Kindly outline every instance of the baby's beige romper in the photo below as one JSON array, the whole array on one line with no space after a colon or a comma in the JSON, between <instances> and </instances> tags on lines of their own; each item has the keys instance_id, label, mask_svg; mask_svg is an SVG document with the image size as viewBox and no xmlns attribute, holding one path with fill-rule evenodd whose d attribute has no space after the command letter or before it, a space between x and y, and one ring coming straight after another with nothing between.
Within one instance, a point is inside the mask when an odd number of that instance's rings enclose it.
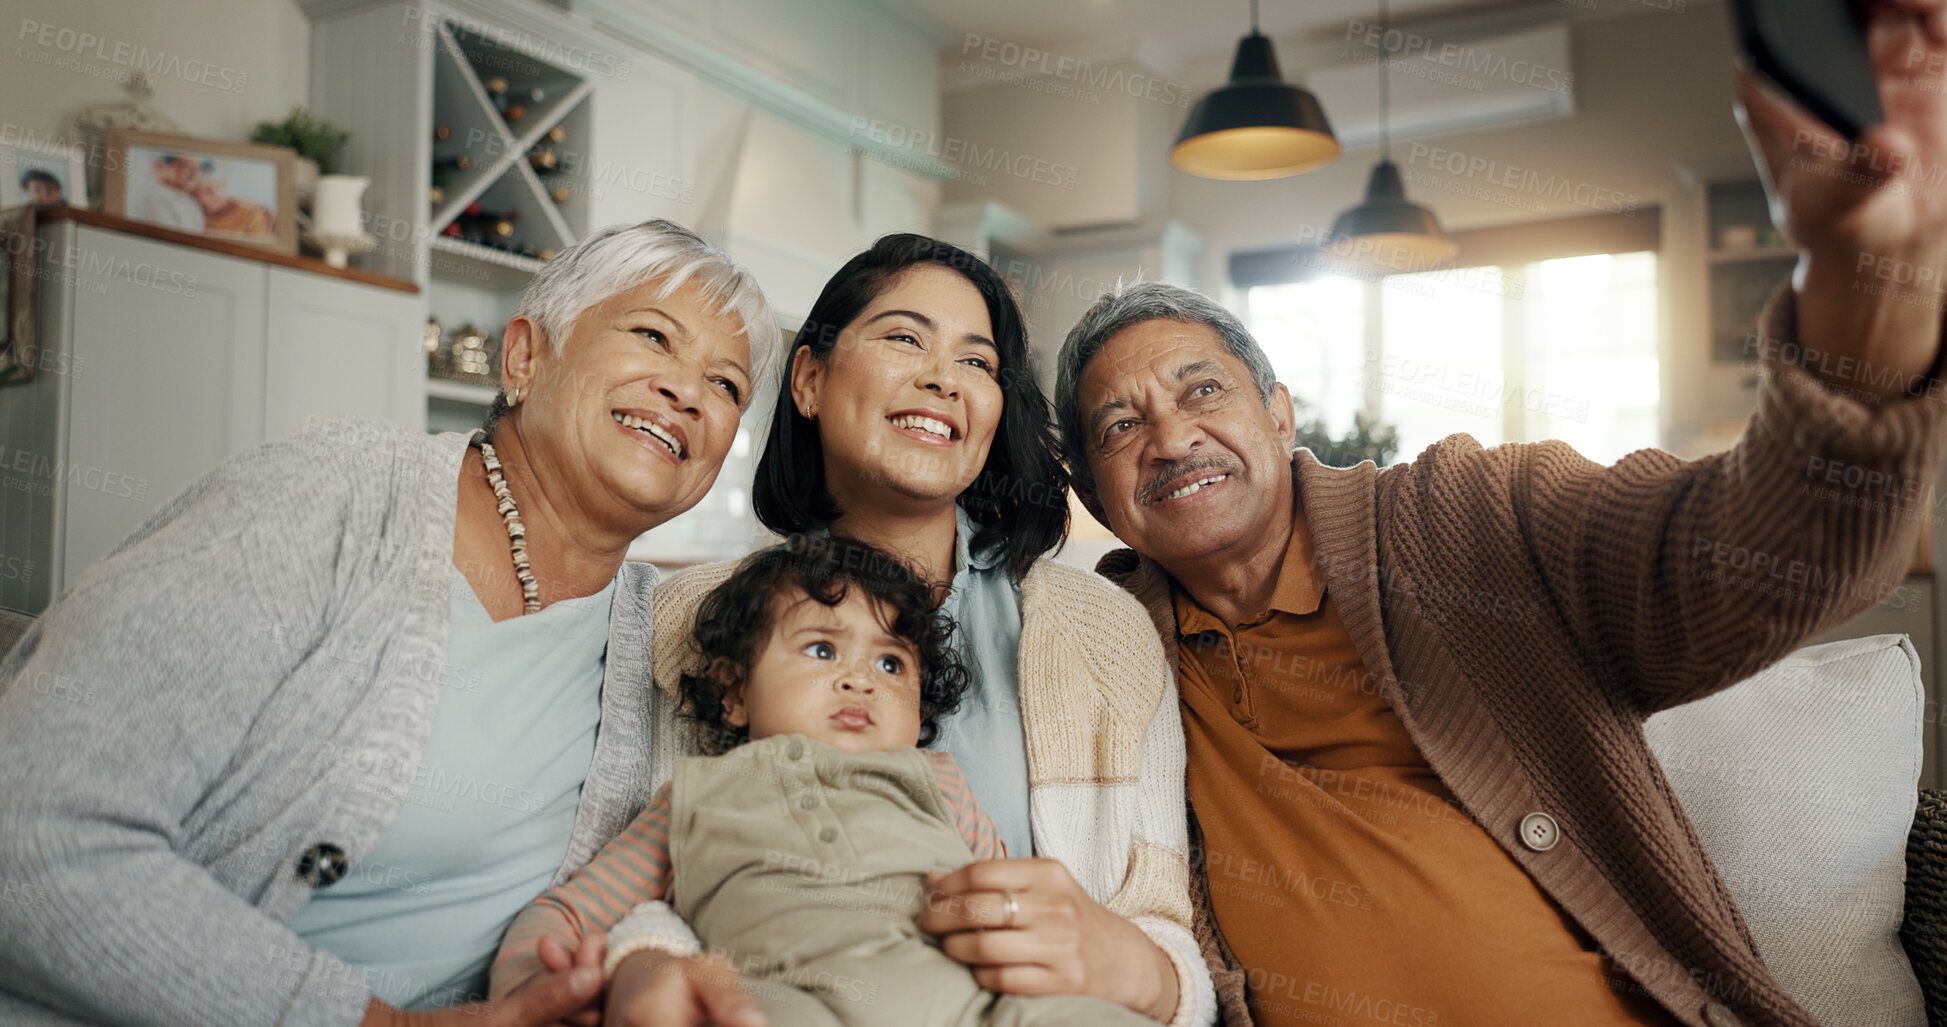
<instances>
[{"instance_id":1,"label":"baby's beige romper","mask_svg":"<svg viewBox=\"0 0 1947 1027\"><path fill-rule=\"evenodd\" d=\"M722 756L678 759L673 778L670 836L671 902L707 947L728 953L777 1027L1025 1027L1047 1025L1154 1027L1146 1017L1105 1001L1077 996L1020 997L987 992L915 922L925 903L925 872L954 870L973 860L918 748L852 755L803 736L787 734L749 743Z\"/></svg>"}]
</instances>

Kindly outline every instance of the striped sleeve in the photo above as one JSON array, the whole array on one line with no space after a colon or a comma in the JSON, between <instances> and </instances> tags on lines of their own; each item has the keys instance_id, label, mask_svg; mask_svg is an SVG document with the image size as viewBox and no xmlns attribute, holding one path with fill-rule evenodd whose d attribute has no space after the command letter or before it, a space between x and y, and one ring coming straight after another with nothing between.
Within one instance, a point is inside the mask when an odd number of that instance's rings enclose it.
<instances>
[{"instance_id":1,"label":"striped sleeve","mask_svg":"<svg viewBox=\"0 0 1947 1027\"><path fill-rule=\"evenodd\" d=\"M638 903L667 898L670 869L669 832L671 817L671 785L666 781L632 823L568 880L546 891L521 911L508 930L492 968L490 995L497 999L511 993L543 971L538 948L542 937L553 937L572 953L584 935L592 932L605 934Z\"/></svg>"},{"instance_id":2,"label":"striped sleeve","mask_svg":"<svg viewBox=\"0 0 1947 1027\"><path fill-rule=\"evenodd\" d=\"M994 824L981 807L957 765L948 753L923 749L936 784L946 802L956 828L971 850L976 860L1007 858L1007 852Z\"/></svg>"}]
</instances>

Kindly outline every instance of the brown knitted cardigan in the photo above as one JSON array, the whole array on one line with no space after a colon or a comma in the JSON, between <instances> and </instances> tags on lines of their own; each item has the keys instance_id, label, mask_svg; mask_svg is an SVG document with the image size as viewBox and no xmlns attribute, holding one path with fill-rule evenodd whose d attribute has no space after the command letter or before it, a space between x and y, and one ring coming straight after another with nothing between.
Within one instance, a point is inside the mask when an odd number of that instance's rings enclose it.
<instances>
[{"instance_id":1,"label":"brown knitted cardigan","mask_svg":"<svg viewBox=\"0 0 1947 1027\"><path fill-rule=\"evenodd\" d=\"M1736 447L1690 463L1650 449L1603 468L1558 441L1483 449L1467 435L1450 436L1404 466L1328 468L1304 449L1294 455L1295 488L1315 541L1317 564L1365 663L1432 767L1485 830L1646 991L1688 1025L1816 1025L1768 973L1731 899L1646 744L1641 725L1651 713L1700 698L1750 676L1820 631L1868 605L1904 577L1943 451L1941 397L1909 398L1876 409L1838 394L1778 355L1796 356L1796 347L1770 346L1756 413ZM1229 1025L1248 1024L1244 976L1211 923L1200 851L1191 857L1199 932ZM1152 561L1120 549L1097 568L1145 602L1174 664L1177 638L1166 573ZM1534 810L1554 816L1563 840L1548 852L1533 852L1517 842L1516 825ZM1766 340L1795 341L1793 294L1781 287L1759 320Z\"/></svg>"}]
</instances>

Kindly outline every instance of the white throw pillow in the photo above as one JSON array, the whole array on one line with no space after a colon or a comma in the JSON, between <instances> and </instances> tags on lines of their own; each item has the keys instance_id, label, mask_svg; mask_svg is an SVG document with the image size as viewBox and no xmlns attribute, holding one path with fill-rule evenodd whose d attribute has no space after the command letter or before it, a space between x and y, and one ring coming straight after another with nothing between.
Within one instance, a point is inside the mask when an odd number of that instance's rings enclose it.
<instances>
[{"instance_id":1,"label":"white throw pillow","mask_svg":"<svg viewBox=\"0 0 1947 1027\"><path fill-rule=\"evenodd\" d=\"M1761 956L1783 988L1827 1027L1926 1027L1923 997L1897 935L1904 905L1905 848L1917 799L1925 699L1918 656L1905 635L1886 634L1809 646L1723 693L1651 717L1646 728L1652 749L1753 933Z\"/></svg>"}]
</instances>

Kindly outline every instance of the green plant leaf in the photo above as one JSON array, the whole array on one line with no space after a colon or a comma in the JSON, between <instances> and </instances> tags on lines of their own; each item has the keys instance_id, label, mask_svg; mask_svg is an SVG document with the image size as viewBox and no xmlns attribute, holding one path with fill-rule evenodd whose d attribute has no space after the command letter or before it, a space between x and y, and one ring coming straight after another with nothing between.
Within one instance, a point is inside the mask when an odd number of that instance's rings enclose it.
<instances>
[{"instance_id":1,"label":"green plant leaf","mask_svg":"<svg viewBox=\"0 0 1947 1027\"><path fill-rule=\"evenodd\" d=\"M265 121L257 124L250 138L255 143L291 147L300 155L317 163L321 174L335 173L336 155L349 138L349 132L313 116L303 106L297 106L280 122Z\"/></svg>"}]
</instances>

